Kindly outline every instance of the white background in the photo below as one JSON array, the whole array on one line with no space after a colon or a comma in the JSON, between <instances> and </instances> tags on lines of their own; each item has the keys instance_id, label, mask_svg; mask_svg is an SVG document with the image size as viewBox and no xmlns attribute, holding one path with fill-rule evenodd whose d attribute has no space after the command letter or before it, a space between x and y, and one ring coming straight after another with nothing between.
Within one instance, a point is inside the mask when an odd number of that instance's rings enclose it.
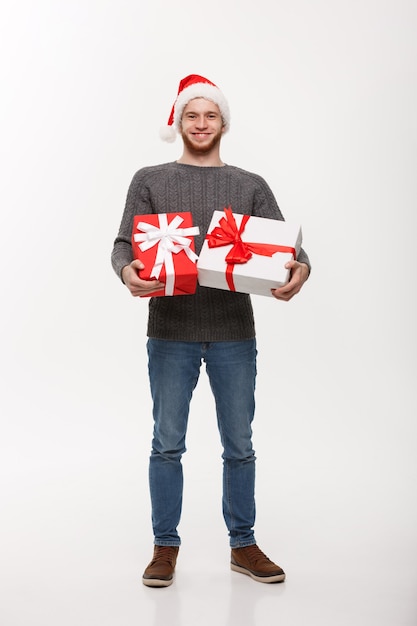
<instances>
[{"instance_id":1,"label":"white background","mask_svg":"<svg viewBox=\"0 0 417 626\"><path fill-rule=\"evenodd\" d=\"M417 10L414 0L218 1L208 3L135 0L2 1L0 17L1 111L1 412L0 621L3 626L129 626L146 624L254 626L267 623L321 626L416 626L416 590L416 336L415 273L417 96L416 92ZM111 270L110 255L131 177L141 166L177 159L182 144L167 145L158 139L159 127L166 123L181 78L190 73L203 74L220 86L230 103L233 123L221 149L224 161L260 173L270 185L287 220L300 221L314 271L301 293L290 304L254 297L260 354L255 445L258 457L257 536L260 546L288 572L285 585L261 585L229 570L228 540L221 515L221 459L212 401L204 374L193 401L185 467L186 481L181 550L176 581L168 590L149 590L141 585L141 574L152 553L147 473L151 425L145 354L147 302L132 299Z\"/></svg>"}]
</instances>

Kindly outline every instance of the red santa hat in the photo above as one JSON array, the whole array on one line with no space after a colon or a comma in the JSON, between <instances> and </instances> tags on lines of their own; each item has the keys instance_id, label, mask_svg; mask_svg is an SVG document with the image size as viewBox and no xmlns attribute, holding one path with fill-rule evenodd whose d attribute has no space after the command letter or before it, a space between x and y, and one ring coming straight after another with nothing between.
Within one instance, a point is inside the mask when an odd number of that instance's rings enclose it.
<instances>
[{"instance_id":1,"label":"red santa hat","mask_svg":"<svg viewBox=\"0 0 417 626\"><path fill-rule=\"evenodd\" d=\"M217 104L220 110L225 128L225 132L229 129L230 123L230 113L227 101L218 87L208 79L198 75L193 74L184 78L180 81L177 98L173 106L169 117L167 126L162 127L160 131L160 135L163 140L169 142L175 142L176 135L180 128L180 124L183 110L189 101L195 98L201 97L209 100Z\"/></svg>"}]
</instances>

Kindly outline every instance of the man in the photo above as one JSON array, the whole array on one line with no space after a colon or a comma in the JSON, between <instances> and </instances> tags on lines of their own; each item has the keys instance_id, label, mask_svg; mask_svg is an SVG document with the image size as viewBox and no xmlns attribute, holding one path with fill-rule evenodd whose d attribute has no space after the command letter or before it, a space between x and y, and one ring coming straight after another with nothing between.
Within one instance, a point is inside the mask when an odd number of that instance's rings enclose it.
<instances>
[{"instance_id":1,"label":"man","mask_svg":"<svg viewBox=\"0 0 417 626\"><path fill-rule=\"evenodd\" d=\"M218 426L223 448L223 511L231 548L231 569L249 575L254 580L267 583L282 582L286 573L260 550L254 538L255 506L254 492L255 474L255 456L251 441L256 370L255 330L250 295L198 286L195 295L150 298L147 336L149 377L153 406L154 428L149 473L154 539L154 555L143 575L143 584L154 587L165 587L172 584L180 541L177 529L181 514L183 483L181 458L186 449L185 442L190 401L204 360L215 400ZM145 296L164 286L157 280L142 280L138 273L145 267L141 261L133 259L131 240L133 216L142 214L190 211L201 232L195 239L196 253L200 252L213 212L231 206L235 213L282 220L282 215L270 188L260 176L223 163L220 156L221 137L229 130L230 116L227 100L216 85L202 76L190 75L182 80L163 138L171 141L178 131L183 139L183 155L175 162L143 168L136 173L129 188L125 209L112 254L113 268L133 296ZM310 272L308 255L302 249L297 260L289 261L290 279L286 285L273 291L275 299L287 301L300 291Z\"/></svg>"}]
</instances>

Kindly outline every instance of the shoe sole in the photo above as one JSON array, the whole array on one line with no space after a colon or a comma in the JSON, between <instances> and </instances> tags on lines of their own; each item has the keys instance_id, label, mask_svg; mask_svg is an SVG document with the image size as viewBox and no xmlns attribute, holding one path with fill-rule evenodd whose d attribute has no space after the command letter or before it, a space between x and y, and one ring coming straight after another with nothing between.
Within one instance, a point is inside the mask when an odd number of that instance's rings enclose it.
<instances>
[{"instance_id":1,"label":"shoe sole","mask_svg":"<svg viewBox=\"0 0 417 626\"><path fill-rule=\"evenodd\" d=\"M145 586L152 587L166 587L170 586L173 582L173 578L167 580L161 579L146 578L142 578L142 581Z\"/></svg>"},{"instance_id":2,"label":"shoe sole","mask_svg":"<svg viewBox=\"0 0 417 626\"><path fill-rule=\"evenodd\" d=\"M254 580L258 582L267 583L275 583L284 582L285 578L285 573L273 576L258 576L249 570L233 563L231 563L231 570L240 573L250 576Z\"/></svg>"}]
</instances>

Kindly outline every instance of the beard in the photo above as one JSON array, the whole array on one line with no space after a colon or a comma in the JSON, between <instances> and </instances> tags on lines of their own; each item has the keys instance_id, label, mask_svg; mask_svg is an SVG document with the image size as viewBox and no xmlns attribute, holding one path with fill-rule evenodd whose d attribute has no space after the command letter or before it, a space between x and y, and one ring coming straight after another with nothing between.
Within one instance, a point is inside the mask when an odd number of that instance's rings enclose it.
<instances>
[{"instance_id":1,"label":"beard","mask_svg":"<svg viewBox=\"0 0 417 626\"><path fill-rule=\"evenodd\" d=\"M187 135L181 130L181 134L183 141L185 145L189 151L195 154L202 155L209 154L213 149L217 147L220 142L222 135L222 128L216 134L212 135L209 142L202 145L201 143L195 142Z\"/></svg>"}]
</instances>

